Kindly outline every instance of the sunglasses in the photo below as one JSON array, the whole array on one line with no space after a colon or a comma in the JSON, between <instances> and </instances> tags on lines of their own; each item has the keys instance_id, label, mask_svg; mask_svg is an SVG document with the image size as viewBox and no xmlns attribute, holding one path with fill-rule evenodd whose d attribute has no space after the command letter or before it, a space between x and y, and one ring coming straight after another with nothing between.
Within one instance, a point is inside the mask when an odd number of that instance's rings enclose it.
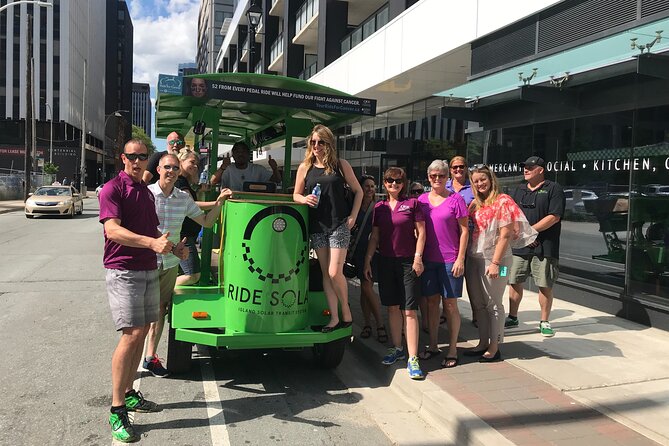
<instances>
[{"instance_id":1,"label":"sunglasses","mask_svg":"<svg viewBox=\"0 0 669 446\"><path fill-rule=\"evenodd\" d=\"M431 180L442 179L446 178L446 175L444 174L430 174L429 177Z\"/></svg>"},{"instance_id":2,"label":"sunglasses","mask_svg":"<svg viewBox=\"0 0 669 446\"><path fill-rule=\"evenodd\" d=\"M470 172L472 171L479 170L490 170L488 166L485 164L475 164L469 168Z\"/></svg>"},{"instance_id":3,"label":"sunglasses","mask_svg":"<svg viewBox=\"0 0 669 446\"><path fill-rule=\"evenodd\" d=\"M123 154L128 160L133 161L138 160L142 161L146 161L148 159L149 155L144 153L139 154L135 153L126 153L124 152Z\"/></svg>"},{"instance_id":4,"label":"sunglasses","mask_svg":"<svg viewBox=\"0 0 669 446\"><path fill-rule=\"evenodd\" d=\"M463 165L455 165L450 167L452 168L450 169L455 170L464 170L465 168L465 166Z\"/></svg>"},{"instance_id":5,"label":"sunglasses","mask_svg":"<svg viewBox=\"0 0 669 446\"><path fill-rule=\"evenodd\" d=\"M411 190L411 194L421 194L425 191L421 189L413 189L415 190Z\"/></svg>"},{"instance_id":6,"label":"sunglasses","mask_svg":"<svg viewBox=\"0 0 669 446\"><path fill-rule=\"evenodd\" d=\"M312 139L311 141L310 139L310 144L311 146L315 146L317 145L320 147L324 147L327 143L323 140L319 140L317 141Z\"/></svg>"},{"instance_id":7,"label":"sunglasses","mask_svg":"<svg viewBox=\"0 0 669 446\"><path fill-rule=\"evenodd\" d=\"M170 145L175 146L182 146L184 145L184 141L180 139L176 139L174 140L169 140L168 143Z\"/></svg>"},{"instance_id":8,"label":"sunglasses","mask_svg":"<svg viewBox=\"0 0 669 446\"><path fill-rule=\"evenodd\" d=\"M165 165L160 168L163 169L167 171L178 171L180 170L180 166L176 165Z\"/></svg>"},{"instance_id":9,"label":"sunglasses","mask_svg":"<svg viewBox=\"0 0 669 446\"><path fill-rule=\"evenodd\" d=\"M402 184L404 180L401 178L393 178L387 177L389 178L385 178L384 181L389 184L395 183L398 184Z\"/></svg>"}]
</instances>

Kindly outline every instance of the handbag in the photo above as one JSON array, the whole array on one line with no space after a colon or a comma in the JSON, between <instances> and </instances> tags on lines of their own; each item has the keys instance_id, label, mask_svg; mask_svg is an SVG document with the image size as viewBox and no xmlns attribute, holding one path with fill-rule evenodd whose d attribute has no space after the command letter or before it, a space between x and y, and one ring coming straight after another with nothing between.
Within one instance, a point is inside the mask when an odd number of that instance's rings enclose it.
<instances>
[{"instance_id":1,"label":"handbag","mask_svg":"<svg viewBox=\"0 0 669 446\"><path fill-rule=\"evenodd\" d=\"M347 183L344 175L341 169L340 165L338 165L338 169L340 175L344 181L343 185L344 189L344 198L347 204L349 215L353 207L355 196L355 194L348 183Z\"/></svg>"},{"instance_id":2,"label":"handbag","mask_svg":"<svg viewBox=\"0 0 669 446\"><path fill-rule=\"evenodd\" d=\"M367 221L373 209L372 203L371 202L367 209L364 217L362 222L357 231L356 236L353 243L349 248L346 259L343 266L343 272L346 278L353 278L357 276L358 269L353 260L353 256L362 233L362 228L364 228Z\"/></svg>"}]
</instances>

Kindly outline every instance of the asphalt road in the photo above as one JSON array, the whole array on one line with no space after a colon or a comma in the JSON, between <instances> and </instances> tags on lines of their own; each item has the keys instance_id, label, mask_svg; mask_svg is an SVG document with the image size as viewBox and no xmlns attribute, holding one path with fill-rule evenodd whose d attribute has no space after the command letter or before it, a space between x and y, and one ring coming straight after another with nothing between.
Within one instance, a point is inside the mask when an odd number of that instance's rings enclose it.
<instances>
[{"instance_id":1,"label":"asphalt road","mask_svg":"<svg viewBox=\"0 0 669 446\"><path fill-rule=\"evenodd\" d=\"M27 220L20 211L0 215L0 306L0 375L3 389L0 396L0 445L108 445L112 443L107 419L110 402L110 358L118 338L113 328L108 308L101 261L103 241L101 225L97 221L97 203L94 198L85 200L84 215L71 220L46 217ZM137 384L146 397L161 404L164 410L155 414L137 414L136 421L143 445L263 445L272 444L311 445L350 444L383 445L391 443L370 415L374 409L365 405L359 393L349 390L336 371L319 370L311 365L306 352L227 352L203 349L198 354L192 371L188 376L162 379L144 375ZM360 376L348 351L343 365L349 374Z\"/></svg>"}]
</instances>

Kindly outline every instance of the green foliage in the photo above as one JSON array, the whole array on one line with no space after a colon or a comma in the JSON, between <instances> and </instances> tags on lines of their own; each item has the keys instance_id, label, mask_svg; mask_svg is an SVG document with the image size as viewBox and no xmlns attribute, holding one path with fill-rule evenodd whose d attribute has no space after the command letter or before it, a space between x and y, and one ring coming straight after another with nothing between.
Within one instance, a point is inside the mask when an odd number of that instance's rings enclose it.
<instances>
[{"instance_id":1,"label":"green foliage","mask_svg":"<svg viewBox=\"0 0 669 446\"><path fill-rule=\"evenodd\" d=\"M46 162L45 161L43 169L44 173L49 174L57 174L58 171L60 167L52 163Z\"/></svg>"},{"instance_id":2,"label":"green foliage","mask_svg":"<svg viewBox=\"0 0 669 446\"><path fill-rule=\"evenodd\" d=\"M132 139L139 139L143 141L147 147L150 155L155 152L156 148L151 139L144 131L143 129L135 125L132 125Z\"/></svg>"}]
</instances>

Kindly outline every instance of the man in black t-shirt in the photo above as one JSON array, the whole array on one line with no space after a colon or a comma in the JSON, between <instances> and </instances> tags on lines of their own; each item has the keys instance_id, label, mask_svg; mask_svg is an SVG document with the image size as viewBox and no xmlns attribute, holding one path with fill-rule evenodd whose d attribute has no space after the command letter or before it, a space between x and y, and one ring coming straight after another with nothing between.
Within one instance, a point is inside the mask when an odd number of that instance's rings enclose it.
<instances>
[{"instance_id":1,"label":"man in black t-shirt","mask_svg":"<svg viewBox=\"0 0 669 446\"><path fill-rule=\"evenodd\" d=\"M545 161L537 156L531 156L521 165L526 183L520 186L511 194L515 202L519 205L531 225L539 233L536 241L524 248L513 250L513 262L509 275L509 291L510 309L505 324L506 328L517 327L519 323L517 317L519 307L523 294L523 284L530 274L539 289L539 301L541 308L540 332L543 336L550 337L554 336L554 331L550 325L549 318L553 300L552 288L557 280L559 271L558 265L561 224L565 208L565 198L563 189L559 184L545 179Z\"/></svg>"},{"instance_id":2,"label":"man in black t-shirt","mask_svg":"<svg viewBox=\"0 0 669 446\"><path fill-rule=\"evenodd\" d=\"M161 151L156 151L150 156L147 168L143 175L143 181L148 184L152 184L158 181L159 177L157 170L160 159L165 153ZM179 151L185 146L185 141L183 135L175 131L169 134L167 138L167 153L178 155Z\"/></svg>"}]
</instances>

